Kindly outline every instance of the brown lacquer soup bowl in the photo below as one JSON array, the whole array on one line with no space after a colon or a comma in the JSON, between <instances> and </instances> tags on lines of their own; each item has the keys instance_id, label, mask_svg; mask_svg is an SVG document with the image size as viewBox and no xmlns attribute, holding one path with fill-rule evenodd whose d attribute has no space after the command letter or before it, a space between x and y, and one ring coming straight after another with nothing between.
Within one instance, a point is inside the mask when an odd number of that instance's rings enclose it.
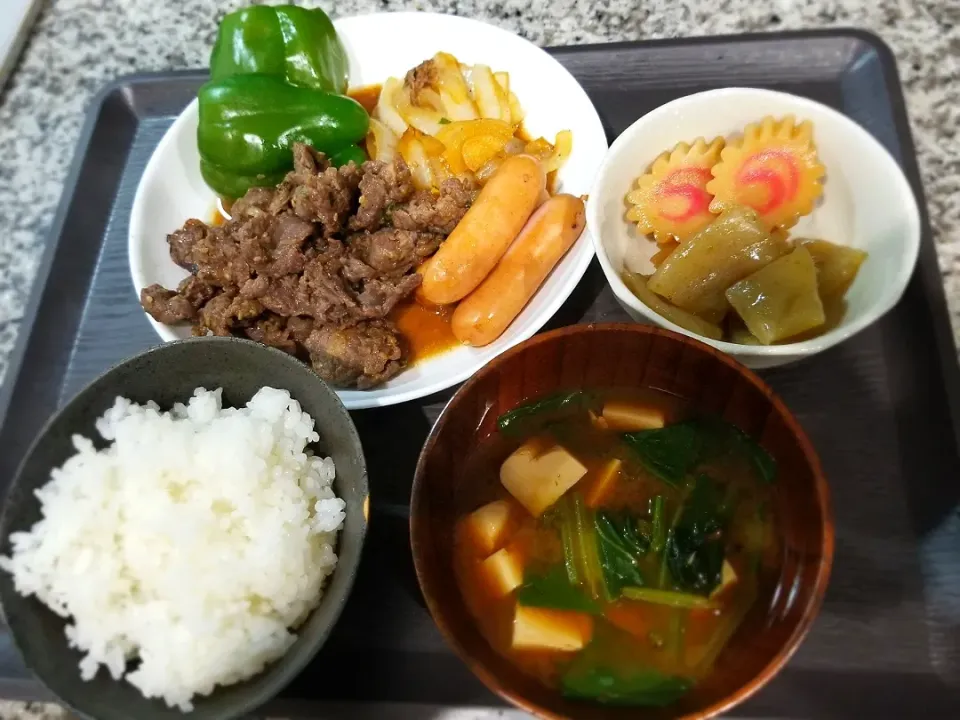
<instances>
[{"instance_id":1,"label":"brown lacquer soup bowl","mask_svg":"<svg viewBox=\"0 0 960 720\"><path fill-rule=\"evenodd\" d=\"M744 366L705 344L666 330L637 324L578 325L539 335L496 358L462 386L447 405L428 438L417 465L411 500L411 544L420 586L434 620L458 655L490 689L520 708L546 718L634 719L639 718L708 718L728 711L760 690L790 659L815 619L825 594L832 562L834 533L828 488L816 453L799 423L768 385ZM586 488L575 500L539 501L540 495L524 495L511 486L504 461L499 473L485 471L470 459L507 434L499 420L504 414L532 401L578 391L588 396L664 397L654 428L665 422L714 423L745 443L777 470L763 491L774 538L754 567L749 601L705 671L678 681L651 685L634 671L630 686L613 683L598 644L620 626L631 629L629 641L669 649L671 640L652 623L649 633L613 614L612 605L633 607L643 622L658 613L682 612L681 655L704 652L694 645L693 614L719 606L728 581L724 566L723 584L692 598L671 585L666 592L623 587L685 577L684 567L675 564L694 525L701 470L710 473L715 464L703 463L667 494L667 530L657 530L661 518L632 520L621 525L636 547L663 552L663 572L649 572L660 556L638 556L631 580L615 584L604 563L591 600L589 562L586 582L574 540L572 552L562 531L552 552L535 543L535 563L554 552L560 582L580 583L576 612L538 608L521 618L521 604L543 604L544 592L529 568L499 562L494 584L482 584L481 592L495 592L510 618L498 636L468 582L462 553L465 518L483 504L500 498L501 516L522 514L545 537L564 522L563 505L590 513L598 527L597 558L609 556L600 520L625 516L588 507L596 496L592 465L580 481L561 467L554 479L563 487ZM539 428L572 449L593 431L585 418L581 430L563 435L571 405L566 403L560 423ZM493 512L479 526L488 551L514 552L500 531L505 527ZM729 509L725 526L709 526L699 539L706 544L737 536L740 515ZM605 405L589 411L589 422L607 432L617 428L612 411ZM747 582L739 545L727 544L735 581ZM600 665L583 672L579 654L600 654ZM512 652L521 642L552 645L550 651ZM618 487L629 495L644 480L626 479ZM671 408L683 406L686 415L674 421ZM646 455L638 473L657 466ZM690 554L693 565L706 557ZM627 436L617 434L611 447Z\"/></svg>"}]
</instances>

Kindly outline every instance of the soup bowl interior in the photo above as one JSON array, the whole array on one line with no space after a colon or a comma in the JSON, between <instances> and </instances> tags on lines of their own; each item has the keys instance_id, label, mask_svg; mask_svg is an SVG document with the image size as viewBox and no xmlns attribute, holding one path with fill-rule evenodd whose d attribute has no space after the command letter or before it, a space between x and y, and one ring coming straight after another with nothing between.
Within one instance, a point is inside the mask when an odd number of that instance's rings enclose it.
<instances>
[{"instance_id":1,"label":"soup bowl interior","mask_svg":"<svg viewBox=\"0 0 960 720\"><path fill-rule=\"evenodd\" d=\"M588 718L705 718L727 710L757 691L778 671L798 646L819 609L828 580L833 550L833 528L827 488L815 451L787 408L759 378L720 352L687 337L653 327L634 325L573 326L541 335L499 357L463 386L450 401L431 433L421 455L414 483L411 508L411 541L418 578L431 614L450 644L487 686L518 706L545 717ZM470 614L454 576L454 530L457 519L475 508L477 478L462 474L464 459L486 438L497 432L497 416L530 399L561 390L583 388L655 389L684 398L700 412L721 416L760 441L778 463L772 506L782 543L779 578L759 588L759 597L708 675L674 705L663 709L609 706L570 700L523 673L490 646Z\"/></svg>"},{"instance_id":2,"label":"soup bowl interior","mask_svg":"<svg viewBox=\"0 0 960 720\"><path fill-rule=\"evenodd\" d=\"M312 447L316 453L333 458L336 467L335 494L346 502L346 518L337 540L338 565L326 582L322 601L297 630L298 639L283 656L247 681L216 689L211 695L194 698L194 709L188 716L197 720L220 720L243 716L275 694L305 666L323 644L347 600L357 570L366 529L364 508L368 493L366 467L359 437L349 416L335 392L299 361L284 352L235 338L198 338L162 345L126 361L98 378L65 405L43 430L27 454L8 493L0 522L1 554L11 553L10 533L27 530L40 519L39 504L33 492L49 480L51 469L60 465L75 451L70 438L77 433L96 439L95 423L120 395L140 404L152 400L166 411L175 403L188 401L197 387L222 388L223 407L244 405L263 385L286 390L314 420L320 441ZM163 720L187 717L179 710L145 698L130 683L114 681L103 667L91 682L82 681L78 664L83 654L68 645L64 631L65 621L34 597L17 594L10 574L0 571L0 593L7 624L27 666L62 702L85 716L106 720Z\"/></svg>"}]
</instances>

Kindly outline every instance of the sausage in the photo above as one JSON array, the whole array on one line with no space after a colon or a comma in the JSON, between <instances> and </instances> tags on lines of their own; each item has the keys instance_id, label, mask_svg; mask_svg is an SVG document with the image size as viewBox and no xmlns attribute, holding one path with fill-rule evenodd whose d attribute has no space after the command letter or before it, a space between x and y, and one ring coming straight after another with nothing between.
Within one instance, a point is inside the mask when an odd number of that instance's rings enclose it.
<instances>
[{"instance_id":1,"label":"sausage","mask_svg":"<svg viewBox=\"0 0 960 720\"><path fill-rule=\"evenodd\" d=\"M474 203L436 253L423 268L422 296L434 304L443 305L458 301L475 289L491 271L520 231L536 207L546 183L545 173L540 162L530 155L516 155L507 158L482 189Z\"/></svg>"},{"instance_id":2,"label":"sausage","mask_svg":"<svg viewBox=\"0 0 960 720\"><path fill-rule=\"evenodd\" d=\"M429 260L422 262L417 268L415 272L421 276L421 284L417 286L414 295L415 301L422 306L428 308L435 308L439 307L425 296L423 290L422 279L427 267Z\"/></svg>"},{"instance_id":3,"label":"sausage","mask_svg":"<svg viewBox=\"0 0 960 720\"><path fill-rule=\"evenodd\" d=\"M583 200L572 195L560 194L550 199L534 213L494 270L479 287L458 305L452 317L452 332L461 343L474 346L481 346L491 343L501 335L521 311L554 267L580 236L585 226L585 210Z\"/></svg>"}]
</instances>

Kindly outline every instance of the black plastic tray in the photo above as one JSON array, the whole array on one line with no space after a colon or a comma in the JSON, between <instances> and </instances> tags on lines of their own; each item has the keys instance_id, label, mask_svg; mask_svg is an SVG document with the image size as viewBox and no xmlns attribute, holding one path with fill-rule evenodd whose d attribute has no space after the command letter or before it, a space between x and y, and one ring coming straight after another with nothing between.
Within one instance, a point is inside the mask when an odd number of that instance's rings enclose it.
<instances>
[{"instance_id":1,"label":"black plastic tray","mask_svg":"<svg viewBox=\"0 0 960 720\"><path fill-rule=\"evenodd\" d=\"M836 518L836 555L830 588L818 621L788 667L760 694L736 711L741 717L960 717L960 458L957 451L958 366L928 222L925 218L920 264L900 305L880 322L843 345L794 366L762 373L805 425L821 455L831 485ZM167 127L193 96L204 74L192 72L123 78L104 89L91 108L0 401L0 481L7 484L28 443L55 408L108 366L158 341L140 308L129 276L126 251L129 211L143 167ZM379 717L426 717L426 707L496 706L500 704L448 650L421 602L408 547L407 502L416 456L448 393L417 403L354 413L370 461L373 511L365 557L353 596L330 641L316 660L265 712L308 717L359 716L362 702ZM867 128L900 161L919 199L923 196L893 55L878 38L858 31L827 31L559 48L550 50L579 79L598 108L611 140L639 116L674 97L731 84L768 87L808 96L839 109ZM624 318L595 263L550 325ZM0 696L42 697L43 691L22 666L5 633L0 633Z\"/></svg>"}]
</instances>

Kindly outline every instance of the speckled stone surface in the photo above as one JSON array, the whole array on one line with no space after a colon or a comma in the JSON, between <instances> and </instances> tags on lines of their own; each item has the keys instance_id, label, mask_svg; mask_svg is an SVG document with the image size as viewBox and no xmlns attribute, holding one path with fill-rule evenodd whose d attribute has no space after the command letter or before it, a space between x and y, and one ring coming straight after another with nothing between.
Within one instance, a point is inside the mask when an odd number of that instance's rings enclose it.
<instances>
[{"instance_id":1,"label":"speckled stone surface","mask_svg":"<svg viewBox=\"0 0 960 720\"><path fill-rule=\"evenodd\" d=\"M4 720L68 720L69 717L64 710L54 705L39 703L23 703L8 701L0 701L0 717Z\"/></svg>"},{"instance_id":2,"label":"speckled stone surface","mask_svg":"<svg viewBox=\"0 0 960 720\"><path fill-rule=\"evenodd\" d=\"M343 0L317 3L336 15L415 9L455 13L485 20L516 32L541 45L577 44L621 40L832 26L862 26L879 34L892 46L899 61L956 336L960 338L960 86L960 0L678 0L611 0L603 3L584 0ZM48 0L20 61L0 99L0 374L4 374L40 255L86 109L93 94L107 81L131 72L204 66L219 16L245 2L233 0ZM1 703L1 718L43 718L41 707Z\"/></svg>"}]
</instances>

